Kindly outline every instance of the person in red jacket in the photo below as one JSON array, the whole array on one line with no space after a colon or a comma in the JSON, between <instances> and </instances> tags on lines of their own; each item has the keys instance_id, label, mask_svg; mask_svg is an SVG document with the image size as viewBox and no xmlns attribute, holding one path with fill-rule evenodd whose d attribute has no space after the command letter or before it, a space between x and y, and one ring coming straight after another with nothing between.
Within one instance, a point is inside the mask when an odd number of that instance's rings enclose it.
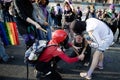
<instances>
[{"instance_id":1,"label":"person in red jacket","mask_svg":"<svg viewBox=\"0 0 120 80\"><path fill-rule=\"evenodd\" d=\"M37 71L42 72L45 76L47 78L50 80L63 80L59 73L57 72L56 71L51 65L51 60L56 57L58 57L64 61L68 63L71 63L76 62L80 60L82 60L82 56L81 55L76 57L71 58L67 56L64 52L60 47L61 46L63 46L67 44L68 42L68 37L67 33L63 30L56 30L54 33L53 31L52 38L48 43L48 45L57 45L55 46L51 46L45 49L42 54L39 58L39 60L35 67Z\"/></svg>"}]
</instances>

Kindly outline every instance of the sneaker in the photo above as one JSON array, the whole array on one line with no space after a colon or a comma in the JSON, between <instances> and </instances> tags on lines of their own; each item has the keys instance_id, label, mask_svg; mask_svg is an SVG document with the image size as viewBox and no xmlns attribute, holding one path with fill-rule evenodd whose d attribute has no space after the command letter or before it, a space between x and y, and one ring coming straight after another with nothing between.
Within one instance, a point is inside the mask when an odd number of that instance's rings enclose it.
<instances>
[{"instance_id":1,"label":"sneaker","mask_svg":"<svg viewBox=\"0 0 120 80\"><path fill-rule=\"evenodd\" d=\"M4 64L2 63L8 63L15 59L15 57L14 56L10 56L7 61L5 61L2 59L1 58L0 63Z\"/></svg>"},{"instance_id":2,"label":"sneaker","mask_svg":"<svg viewBox=\"0 0 120 80\"><path fill-rule=\"evenodd\" d=\"M103 66L98 66L96 67L100 70L104 69Z\"/></svg>"},{"instance_id":3,"label":"sneaker","mask_svg":"<svg viewBox=\"0 0 120 80\"><path fill-rule=\"evenodd\" d=\"M87 73L88 72L81 72L80 75L81 77L86 79L89 80L92 78L88 76Z\"/></svg>"},{"instance_id":4,"label":"sneaker","mask_svg":"<svg viewBox=\"0 0 120 80\"><path fill-rule=\"evenodd\" d=\"M8 58L14 60L16 58L13 56L11 56Z\"/></svg>"},{"instance_id":5,"label":"sneaker","mask_svg":"<svg viewBox=\"0 0 120 80\"><path fill-rule=\"evenodd\" d=\"M11 61L15 59L15 57L14 56L10 56L6 62L5 63L11 62Z\"/></svg>"},{"instance_id":6,"label":"sneaker","mask_svg":"<svg viewBox=\"0 0 120 80\"><path fill-rule=\"evenodd\" d=\"M3 61L1 57L0 59L0 63L3 63Z\"/></svg>"},{"instance_id":7,"label":"sneaker","mask_svg":"<svg viewBox=\"0 0 120 80\"><path fill-rule=\"evenodd\" d=\"M89 62L85 62L87 63L84 63L84 66L88 67L90 63Z\"/></svg>"}]
</instances>

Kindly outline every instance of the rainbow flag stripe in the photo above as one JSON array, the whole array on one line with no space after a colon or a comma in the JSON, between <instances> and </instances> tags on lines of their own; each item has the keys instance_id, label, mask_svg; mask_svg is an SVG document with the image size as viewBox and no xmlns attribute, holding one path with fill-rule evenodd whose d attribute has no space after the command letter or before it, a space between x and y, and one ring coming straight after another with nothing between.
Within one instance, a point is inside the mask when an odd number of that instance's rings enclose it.
<instances>
[{"instance_id":1,"label":"rainbow flag stripe","mask_svg":"<svg viewBox=\"0 0 120 80\"><path fill-rule=\"evenodd\" d=\"M3 43L5 43L5 45L19 45L19 41L18 34L17 27L15 22L5 22L4 25L2 23L3 28L1 29L3 29L2 33L4 30L4 36L3 40L7 40Z\"/></svg>"}]
</instances>

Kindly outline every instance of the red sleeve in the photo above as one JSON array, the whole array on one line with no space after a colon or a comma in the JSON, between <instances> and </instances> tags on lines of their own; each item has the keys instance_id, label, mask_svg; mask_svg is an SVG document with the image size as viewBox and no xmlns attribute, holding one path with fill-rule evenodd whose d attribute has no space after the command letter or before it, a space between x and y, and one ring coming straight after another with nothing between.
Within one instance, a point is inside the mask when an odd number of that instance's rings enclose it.
<instances>
[{"instance_id":1,"label":"red sleeve","mask_svg":"<svg viewBox=\"0 0 120 80\"><path fill-rule=\"evenodd\" d=\"M69 57L65 54L61 54L59 55L58 55L62 60L68 63L73 63L78 61L79 59L77 57L71 58Z\"/></svg>"}]
</instances>

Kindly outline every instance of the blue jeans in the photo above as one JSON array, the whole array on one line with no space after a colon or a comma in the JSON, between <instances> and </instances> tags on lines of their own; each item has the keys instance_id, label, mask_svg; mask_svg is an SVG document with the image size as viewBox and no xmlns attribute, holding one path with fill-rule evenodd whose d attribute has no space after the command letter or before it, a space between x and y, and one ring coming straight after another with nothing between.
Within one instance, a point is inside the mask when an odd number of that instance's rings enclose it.
<instances>
[{"instance_id":1,"label":"blue jeans","mask_svg":"<svg viewBox=\"0 0 120 80\"><path fill-rule=\"evenodd\" d=\"M8 62L9 57L7 53L6 55L5 49L2 43L1 38L0 41L0 56L2 59L2 60L6 62L7 60Z\"/></svg>"},{"instance_id":2,"label":"blue jeans","mask_svg":"<svg viewBox=\"0 0 120 80\"><path fill-rule=\"evenodd\" d=\"M44 29L47 30L47 33L44 32L40 30L38 30L39 38L39 40L51 40L51 36L52 34L50 26L43 26Z\"/></svg>"},{"instance_id":3,"label":"blue jeans","mask_svg":"<svg viewBox=\"0 0 120 80\"><path fill-rule=\"evenodd\" d=\"M47 40L51 40L51 36L52 34L50 26L46 26L47 33L46 38L47 36Z\"/></svg>"}]
</instances>

